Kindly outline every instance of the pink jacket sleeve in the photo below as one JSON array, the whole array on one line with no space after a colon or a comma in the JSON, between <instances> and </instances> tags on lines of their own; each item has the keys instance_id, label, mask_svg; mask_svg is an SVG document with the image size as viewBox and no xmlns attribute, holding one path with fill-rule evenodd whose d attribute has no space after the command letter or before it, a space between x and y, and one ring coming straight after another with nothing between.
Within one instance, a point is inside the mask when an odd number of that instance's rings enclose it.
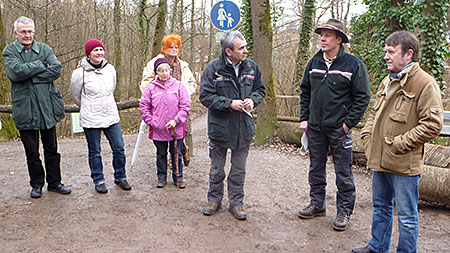
<instances>
[{"instance_id":1,"label":"pink jacket sleeve","mask_svg":"<svg viewBox=\"0 0 450 253\"><path fill-rule=\"evenodd\" d=\"M152 96L149 88L147 88L143 93L140 100L139 105L139 106L141 117L146 124L151 127L153 127L151 123L152 123L153 119L152 106Z\"/></svg>"},{"instance_id":2,"label":"pink jacket sleeve","mask_svg":"<svg viewBox=\"0 0 450 253\"><path fill-rule=\"evenodd\" d=\"M190 111L190 100L188 91L182 83L180 83L179 88L179 92L180 96L179 101L179 109L174 119L177 123L178 124L184 124L186 121Z\"/></svg>"}]
</instances>

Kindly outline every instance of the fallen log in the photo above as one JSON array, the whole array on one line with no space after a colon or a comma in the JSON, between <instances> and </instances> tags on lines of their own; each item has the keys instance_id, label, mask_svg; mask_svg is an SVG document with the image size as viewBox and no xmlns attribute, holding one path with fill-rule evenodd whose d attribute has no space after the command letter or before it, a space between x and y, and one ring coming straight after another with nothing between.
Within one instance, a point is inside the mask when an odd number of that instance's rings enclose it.
<instances>
[{"instance_id":1,"label":"fallen log","mask_svg":"<svg viewBox=\"0 0 450 253\"><path fill-rule=\"evenodd\" d=\"M139 107L139 100L132 100L128 101L116 103L119 111L122 110ZM72 113L79 112L79 107L75 105L65 105L64 108L65 112L68 113ZM0 113L12 113L12 105L0 105Z\"/></svg>"}]
</instances>

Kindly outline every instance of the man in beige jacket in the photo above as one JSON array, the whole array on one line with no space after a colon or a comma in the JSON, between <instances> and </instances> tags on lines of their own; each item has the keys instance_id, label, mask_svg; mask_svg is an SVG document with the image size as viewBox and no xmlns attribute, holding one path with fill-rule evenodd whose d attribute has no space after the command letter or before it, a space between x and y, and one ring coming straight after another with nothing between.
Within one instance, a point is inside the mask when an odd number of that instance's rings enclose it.
<instances>
[{"instance_id":1,"label":"man in beige jacket","mask_svg":"<svg viewBox=\"0 0 450 253\"><path fill-rule=\"evenodd\" d=\"M376 95L376 101L370 112L366 125L362 131L362 136L368 161L368 167L373 170L372 185L373 215L372 222L372 238L366 247L355 249L351 252L389 252L393 221L394 199L395 199L399 228L399 236L397 252L416 252L419 230L418 217L419 182L423 168L424 156L424 143L432 139L440 133L443 122L443 111L439 87L434 78L421 69L418 63L420 55L420 43L412 33L404 31L400 31L392 34L386 39L385 54L384 58L390 73L382 82Z\"/></svg>"}]
</instances>

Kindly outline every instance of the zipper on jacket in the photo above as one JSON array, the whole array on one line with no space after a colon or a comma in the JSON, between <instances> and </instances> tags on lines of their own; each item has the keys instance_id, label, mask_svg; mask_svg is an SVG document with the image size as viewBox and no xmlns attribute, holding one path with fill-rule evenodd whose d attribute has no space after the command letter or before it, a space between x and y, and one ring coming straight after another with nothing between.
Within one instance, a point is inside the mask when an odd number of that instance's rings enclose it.
<instances>
[{"instance_id":1,"label":"zipper on jacket","mask_svg":"<svg viewBox=\"0 0 450 253\"><path fill-rule=\"evenodd\" d=\"M320 110L320 124L319 128L322 132L323 120L323 103L324 99L322 99L320 105L321 105ZM322 78L321 82L321 86L324 84L326 79L328 75L329 68L327 67L326 71L323 78ZM321 95L322 95L321 97L325 98L323 92L324 94L324 88L325 87L320 87Z\"/></svg>"}]
</instances>

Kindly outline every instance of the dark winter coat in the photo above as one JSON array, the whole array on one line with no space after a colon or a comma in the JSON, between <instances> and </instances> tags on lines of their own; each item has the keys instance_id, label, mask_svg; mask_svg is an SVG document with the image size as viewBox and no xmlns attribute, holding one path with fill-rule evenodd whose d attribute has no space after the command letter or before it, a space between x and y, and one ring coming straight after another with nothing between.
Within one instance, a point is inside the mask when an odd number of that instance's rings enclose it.
<instances>
[{"instance_id":1,"label":"dark winter coat","mask_svg":"<svg viewBox=\"0 0 450 253\"><path fill-rule=\"evenodd\" d=\"M350 128L354 127L361 119L370 100L370 93L367 69L363 62L356 57L345 52L342 46L339 52L329 69L325 63L322 50L321 50L309 61L305 71L301 85L300 116L300 121L308 121L308 128L318 131L327 131L339 128L345 123Z\"/></svg>"},{"instance_id":2,"label":"dark winter coat","mask_svg":"<svg viewBox=\"0 0 450 253\"><path fill-rule=\"evenodd\" d=\"M63 97L54 84L54 81L60 76L61 70L61 65L55 56L52 49L47 45L43 43L34 42L30 50L25 50L25 47L18 40L6 46L2 54L4 58L6 69L6 74L11 82L12 110L12 115L18 130L27 130L50 129L65 117Z\"/></svg>"},{"instance_id":3,"label":"dark winter coat","mask_svg":"<svg viewBox=\"0 0 450 253\"><path fill-rule=\"evenodd\" d=\"M249 59L244 60L240 65L239 70L239 77L236 76L233 66L227 60L223 52L219 58L209 63L203 73L201 80L200 95L199 95L201 103L208 108L208 137L221 147L234 149L246 147L252 142L255 132L255 128L254 119L244 112L235 111L231 109L231 101L237 99L243 100L250 97L253 101L255 107L262 102L265 96L265 89L259 68L255 62Z\"/></svg>"}]
</instances>

